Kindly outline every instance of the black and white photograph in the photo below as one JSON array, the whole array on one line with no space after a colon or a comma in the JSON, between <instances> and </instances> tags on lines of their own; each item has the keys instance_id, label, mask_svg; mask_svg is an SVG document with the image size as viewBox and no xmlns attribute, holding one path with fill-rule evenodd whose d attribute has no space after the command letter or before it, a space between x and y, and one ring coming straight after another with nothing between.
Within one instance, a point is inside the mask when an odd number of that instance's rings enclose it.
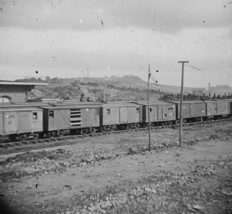
<instances>
[{"instance_id":1,"label":"black and white photograph","mask_svg":"<svg viewBox=\"0 0 232 214\"><path fill-rule=\"evenodd\" d=\"M154 214L232 214L232 0L0 0L0 213L7 214Z\"/></svg>"}]
</instances>

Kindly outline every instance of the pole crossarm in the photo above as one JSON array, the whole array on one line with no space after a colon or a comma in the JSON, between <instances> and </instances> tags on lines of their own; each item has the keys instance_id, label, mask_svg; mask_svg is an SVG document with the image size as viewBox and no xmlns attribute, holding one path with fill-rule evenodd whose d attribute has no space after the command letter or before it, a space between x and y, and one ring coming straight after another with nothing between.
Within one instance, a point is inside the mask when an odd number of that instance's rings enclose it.
<instances>
[{"instance_id":1,"label":"pole crossarm","mask_svg":"<svg viewBox=\"0 0 232 214\"><path fill-rule=\"evenodd\" d=\"M189 61L178 61L178 63L189 63Z\"/></svg>"}]
</instances>

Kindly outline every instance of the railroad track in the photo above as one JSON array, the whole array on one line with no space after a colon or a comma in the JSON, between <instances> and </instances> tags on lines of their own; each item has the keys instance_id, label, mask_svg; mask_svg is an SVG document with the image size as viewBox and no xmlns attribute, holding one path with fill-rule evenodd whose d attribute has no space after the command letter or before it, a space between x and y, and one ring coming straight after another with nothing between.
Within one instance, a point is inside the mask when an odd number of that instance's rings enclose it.
<instances>
[{"instance_id":1,"label":"railroad track","mask_svg":"<svg viewBox=\"0 0 232 214\"><path fill-rule=\"evenodd\" d=\"M105 135L118 134L132 132L146 132L148 131L148 127L144 128L139 128L122 130L112 131L106 131L97 133L93 133L80 135L67 135L56 137L37 139L26 140L13 142L1 142L0 145L0 150L4 150L30 146L37 144L43 145L48 143L53 146L57 144L60 144L61 141L80 139L90 137L104 136ZM206 121L190 123L185 123L184 122L183 127L191 126L208 124L222 122L228 121L232 121L232 118L225 118L227 119L222 119ZM154 126L150 127L150 130L153 131L157 129L173 128L177 128L180 126L177 124L173 125Z\"/></svg>"}]
</instances>

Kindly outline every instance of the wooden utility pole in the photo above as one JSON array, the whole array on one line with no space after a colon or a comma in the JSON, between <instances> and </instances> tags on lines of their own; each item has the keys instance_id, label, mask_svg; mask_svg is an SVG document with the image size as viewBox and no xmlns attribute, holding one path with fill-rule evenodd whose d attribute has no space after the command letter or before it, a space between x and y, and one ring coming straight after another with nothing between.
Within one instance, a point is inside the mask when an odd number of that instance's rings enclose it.
<instances>
[{"instance_id":1,"label":"wooden utility pole","mask_svg":"<svg viewBox=\"0 0 232 214\"><path fill-rule=\"evenodd\" d=\"M148 110L148 150L151 151L151 147L150 136L150 87L149 83L151 74L150 71L150 63L148 66L148 87L147 94Z\"/></svg>"},{"instance_id":2,"label":"wooden utility pole","mask_svg":"<svg viewBox=\"0 0 232 214\"><path fill-rule=\"evenodd\" d=\"M181 92L180 107L180 112L179 110L180 118L180 123L179 138L179 147L181 147L182 143L182 132L183 132L182 128L183 118L182 113L183 99L183 95L184 79L184 65L185 63L189 63L189 61L179 61L177 62L182 64L182 69L181 84Z\"/></svg>"}]
</instances>

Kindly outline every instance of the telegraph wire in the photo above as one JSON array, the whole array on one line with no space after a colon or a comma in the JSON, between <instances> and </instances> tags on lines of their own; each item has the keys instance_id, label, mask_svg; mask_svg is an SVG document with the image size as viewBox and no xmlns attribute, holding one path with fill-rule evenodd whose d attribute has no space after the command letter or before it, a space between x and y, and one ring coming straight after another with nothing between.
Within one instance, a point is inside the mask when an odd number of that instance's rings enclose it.
<instances>
[{"instance_id":1,"label":"telegraph wire","mask_svg":"<svg viewBox=\"0 0 232 214\"><path fill-rule=\"evenodd\" d=\"M186 63L187 66L197 70L202 71L202 70L194 66L188 65Z\"/></svg>"}]
</instances>

